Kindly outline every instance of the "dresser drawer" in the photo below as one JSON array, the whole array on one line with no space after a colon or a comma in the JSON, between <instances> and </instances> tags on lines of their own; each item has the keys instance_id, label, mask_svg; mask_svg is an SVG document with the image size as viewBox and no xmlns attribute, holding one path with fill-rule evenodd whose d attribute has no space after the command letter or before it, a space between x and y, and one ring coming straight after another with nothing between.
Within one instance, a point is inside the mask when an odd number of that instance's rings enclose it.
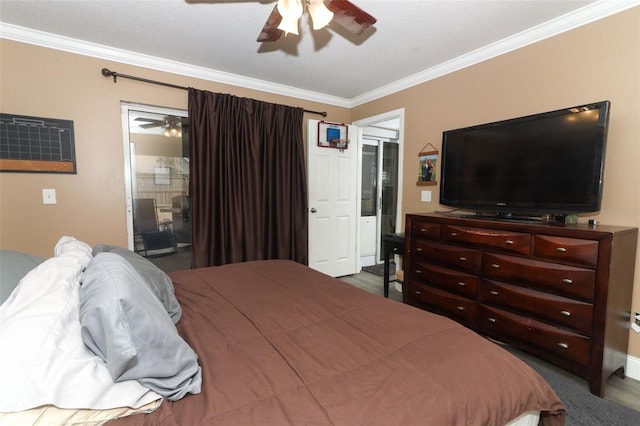
<instances>
[{"instance_id":1,"label":"dresser drawer","mask_svg":"<svg viewBox=\"0 0 640 426\"><path fill-rule=\"evenodd\" d=\"M430 264L420 263L413 263L411 273L412 279L424 284L437 287L450 292L456 293L462 296L475 299L477 295L478 284L479 280L477 276L454 270Z\"/></svg>"},{"instance_id":2,"label":"dresser drawer","mask_svg":"<svg viewBox=\"0 0 640 426\"><path fill-rule=\"evenodd\" d=\"M514 314L481 304L477 308L479 329L492 336L498 336L520 342L525 342L572 361L583 367L588 367L591 344L591 339L582 335L577 334L522 316Z\"/></svg>"},{"instance_id":3,"label":"dresser drawer","mask_svg":"<svg viewBox=\"0 0 640 426\"><path fill-rule=\"evenodd\" d=\"M590 302L594 301L595 274L594 270L529 259L491 253L483 253L481 269L484 277L515 283L526 284L539 289L553 292L563 296L579 298L584 301Z\"/></svg>"},{"instance_id":4,"label":"dresser drawer","mask_svg":"<svg viewBox=\"0 0 640 426\"><path fill-rule=\"evenodd\" d=\"M475 301L440 290L415 283L411 283L409 290L409 297L420 304L428 306L433 311L437 313L442 313L466 323L471 323L475 320L477 303Z\"/></svg>"},{"instance_id":5,"label":"dresser drawer","mask_svg":"<svg viewBox=\"0 0 640 426\"><path fill-rule=\"evenodd\" d=\"M465 271L477 274L479 272L480 258L480 251L456 246L421 240L415 240L412 249L412 258L423 260L428 260L429 262L447 265Z\"/></svg>"},{"instance_id":6,"label":"dresser drawer","mask_svg":"<svg viewBox=\"0 0 640 426\"><path fill-rule=\"evenodd\" d=\"M434 240L440 239L441 231L441 225L432 223L422 222L412 222L411 229L411 234L412 238L417 238L436 239Z\"/></svg>"},{"instance_id":7,"label":"dresser drawer","mask_svg":"<svg viewBox=\"0 0 640 426\"><path fill-rule=\"evenodd\" d=\"M530 254L531 250L531 235L527 233L521 233L508 231L446 225L442 229L442 240L460 243L464 243L491 248L513 253L526 254Z\"/></svg>"},{"instance_id":8,"label":"dresser drawer","mask_svg":"<svg viewBox=\"0 0 640 426\"><path fill-rule=\"evenodd\" d=\"M588 336L592 334L593 305L575 300L540 292L526 288L488 280L481 280L478 292L478 300L483 303L518 311L548 322L570 328Z\"/></svg>"},{"instance_id":9,"label":"dresser drawer","mask_svg":"<svg viewBox=\"0 0 640 426\"><path fill-rule=\"evenodd\" d=\"M596 267L598 255L598 241L538 235L534 236L534 256L555 261L563 262L594 268Z\"/></svg>"}]
</instances>

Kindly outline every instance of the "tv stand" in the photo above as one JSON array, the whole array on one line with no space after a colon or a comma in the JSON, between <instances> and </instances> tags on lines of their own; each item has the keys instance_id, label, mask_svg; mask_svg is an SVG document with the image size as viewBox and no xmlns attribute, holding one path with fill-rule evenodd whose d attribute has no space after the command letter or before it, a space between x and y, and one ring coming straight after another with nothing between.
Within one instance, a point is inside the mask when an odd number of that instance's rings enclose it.
<instances>
[{"instance_id":1,"label":"tv stand","mask_svg":"<svg viewBox=\"0 0 640 426\"><path fill-rule=\"evenodd\" d=\"M509 212L495 212L490 213L480 212L475 212L477 213L461 215L460 217L467 219L475 219L495 221L500 221L520 223L533 223L556 224L561 224L565 222L565 215L558 215L546 214L535 216L536 215L516 214Z\"/></svg>"},{"instance_id":2,"label":"tv stand","mask_svg":"<svg viewBox=\"0 0 640 426\"><path fill-rule=\"evenodd\" d=\"M467 219L445 214L406 214L403 266L404 271L403 298L404 303L447 316L480 333L528 352L587 379L592 393L601 397L606 379L613 373L623 374L627 356L638 229L603 225L526 223Z\"/></svg>"}]
</instances>

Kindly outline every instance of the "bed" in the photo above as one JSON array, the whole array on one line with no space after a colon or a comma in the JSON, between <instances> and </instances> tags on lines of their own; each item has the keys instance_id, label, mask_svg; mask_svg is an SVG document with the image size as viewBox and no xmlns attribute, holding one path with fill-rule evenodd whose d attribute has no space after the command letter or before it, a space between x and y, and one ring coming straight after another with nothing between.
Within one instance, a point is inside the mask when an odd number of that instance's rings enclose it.
<instances>
[{"instance_id":1,"label":"bed","mask_svg":"<svg viewBox=\"0 0 640 426\"><path fill-rule=\"evenodd\" d=\"M84 349L93 364L121 374L115 385L142 383L137 403L98 408L39 401L40 405L9 410L0 406L0 424L29 415L45 420L44 410L68 419L59 424L158 425L426 425L482 425L529 424L562 425L565 421L565 408L548 384L531 368L499 346L447 318L374 295L289 260L265 260L169 273L170 288L151 288L151 292L133 294L134 304L145 294L156 303L152 309L163 310L165 317L153 321L175 329L167 343L170 352L184 352L189 360L177 362L181 368L141 373L157 376L141 380L130 359L113 361L106 355L112 348L112 342L100 342L100 333L94 331L89 339L81 316L88 310L80 303L79 324L72 329L83 336ZM109 280L133 280L144 281L149 274L159 273L124 250L102 247L102 253L93 252L77 278L81 293L92 286L91 270L99 260L109 272L139 261L134 275L117 274ZM0 321L6 324L8 308L20 294L24 279L0 309ZM158 376L170 377L176 389L167 390L167 383L158 384ZM86 417L114 410L97 421ZM5 381L0 381L0 391L10 395ZM99 293L104 306L113 296ZM152 364L165 364L153 357ZM0 368L0 379L8 370Z\"/></svg>"}]
</instances>

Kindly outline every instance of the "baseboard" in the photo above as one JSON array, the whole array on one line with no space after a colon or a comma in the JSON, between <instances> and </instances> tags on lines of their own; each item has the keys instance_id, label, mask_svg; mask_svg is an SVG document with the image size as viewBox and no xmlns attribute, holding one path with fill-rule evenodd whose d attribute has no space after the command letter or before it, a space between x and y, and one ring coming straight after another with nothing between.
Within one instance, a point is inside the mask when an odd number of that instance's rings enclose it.
<instances>
[{"instance_id":1,"label":"baseboard","mask_svg":"<svg viewBox=\"0 0 640 426\"><path fill-rule=\"evenodd\" d=\"M372 266L376 264L376 260L375 255L371 256L363 256L360 258L361 266L363 267Z\"/></svg>"},{"instance_id":2,"label":"baseboard","mask_svg":"<svg viewBox=\"0 0 640 426\"><path fill-rule=\"evenodd\" d=\"M630 378L640 381L640 358L635 357L628 355L627 358L627 365L625 371L625 375Z\"/></svg>"}]
</instances>

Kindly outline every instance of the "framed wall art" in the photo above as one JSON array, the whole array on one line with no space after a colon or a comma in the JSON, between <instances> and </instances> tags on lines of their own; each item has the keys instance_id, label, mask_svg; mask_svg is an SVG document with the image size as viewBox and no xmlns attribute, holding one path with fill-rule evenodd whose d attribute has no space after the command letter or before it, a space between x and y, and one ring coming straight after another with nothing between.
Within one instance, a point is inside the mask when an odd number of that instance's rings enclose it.
<instances>
[{"instance_id":1,"label":"framed wall art","mask_svg":"<svg viewBox=\"0 0 640 426\"><path fill-rule=\"evenodd\" d=\"M154 167L154 184L159 185L171 185L171 169L168 167Z\"/></svg>"},{"instance_id":2,"label":"framed wall art","mask_svg":"<svg viewBox=\"0 0 640 426\"><path fill-rule=\"evenodd\" d=\"M436 175L437 177L438 155L438 151L429 142L418 154L419 159L418 164L418 174L417 185L427 186L428 185L437 185ZM424 151L429 146L431 145L432 151Z\"/></svg>"}]
</instances>

